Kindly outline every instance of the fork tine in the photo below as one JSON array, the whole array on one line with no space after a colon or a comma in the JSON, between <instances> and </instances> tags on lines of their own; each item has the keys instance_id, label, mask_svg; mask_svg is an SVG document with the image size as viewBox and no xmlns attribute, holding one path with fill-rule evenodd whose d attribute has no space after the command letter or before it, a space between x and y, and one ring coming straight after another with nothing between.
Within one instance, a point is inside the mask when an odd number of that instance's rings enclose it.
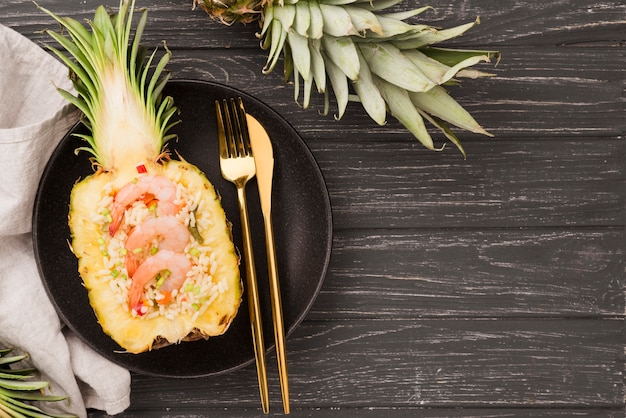
<instances>
[{"instance_id":1,"label":"fork tine","mask_svg":"<svg viewBox=\"0 0 626 418\"><path fill-rule=\"evenodd\" d=\"M231 99L231 104L234 110L233 112L236 116L237 126L240 128L238 133L241 143L242 149L242 154L246 156L252 156L252 150L249 135L245 108L241 97L237 97L237 104L235 104L234 99Z\"/></svg>"},{"instance_id":2,"label":"fork tine","mask_svg":"<svg viewBox=\"0 0 626 418\"><path fill-rule=\"evenodd\" d=\"M225 103L228 107L227 111L228 113L233 135L232 139L236 157L245 155L243 151L243 147L241 134L240 127L240 123L237 110L234 99L231 97L227 104Z\"/></svg>"},{"instance_id":3,"label":"fork tine","mask_svg":"<svg viewBox=\"0 0 626 418\"><path fill-rule=\"evenodd\" d=\"M237 138L239 137L238 130L238 124L234 117L232 109L229 108L229 103L225 98L223 101L223 111L225 115L226 128L227 134L226 136L227 140L229 156L232 157L237 157L241 155L240 150L239 142ZM233 99L229 100L232 102Z\"/></svg>"},{"instance_id":4,"label":"fork tine","mask_svg":"<svg viewBox=\"0 0 626 418\"><path fill-rule=\"evenodd\" d=\"M218 99L215 102L216 113L217 119L218 137L219 151L221 158L228 158L229 154L227 142L227 137L226 133L225 120L226 119L223 114L221 105Z\"/></svg>"}]
</instances>

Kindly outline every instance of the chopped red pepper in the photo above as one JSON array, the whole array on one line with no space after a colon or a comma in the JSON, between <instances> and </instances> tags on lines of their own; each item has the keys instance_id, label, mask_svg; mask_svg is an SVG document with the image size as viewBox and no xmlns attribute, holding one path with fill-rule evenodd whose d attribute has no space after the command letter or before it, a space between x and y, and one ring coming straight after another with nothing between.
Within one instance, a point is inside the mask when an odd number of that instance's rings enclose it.
<instances>
[{"instance_id":1,"label":"chopped red pepper","mask_svg":"<svg viewBox=\"0 0 626 418\"><path fill-rule=\"evenodd\" d=\"M137 316L142 316L146 314L148 305L147 301L144 300L140 302L135 306L131 309L136 313Z\"/></svg>"},{"instance_id":2,"label":"chopped red pepper","mask_svg":"<svg viewBox=\"0 0 626 418\"><path fill-rule=\"evenodd\" d=\"M147 173L147 170L144 164L141 164L136 166L136 169L139 174L142 174Z\"/></svg>"}]
</instances>

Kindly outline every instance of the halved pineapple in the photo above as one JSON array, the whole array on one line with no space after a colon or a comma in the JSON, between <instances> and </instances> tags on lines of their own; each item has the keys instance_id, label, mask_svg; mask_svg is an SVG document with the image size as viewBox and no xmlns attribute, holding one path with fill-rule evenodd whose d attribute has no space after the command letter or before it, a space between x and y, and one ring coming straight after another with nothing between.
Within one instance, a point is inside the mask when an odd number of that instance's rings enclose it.
<instances>
[{"instance_id":1,"label":"halved pineapple","mask_svg":"<svg viewBox=\"0 0 626 418\"><path fill-rule=\"evenodd\" d=\"M213 186L199 169L183 160L171 160L164 150L164 143L173 136L166 133L175 124L169 122L176 110L170 97L161 98L161 91L169 77L161 75L169 57L169 50L152 69L153 54L145 60L139 43L146 21L146 10L142 14L131 43L130 38L134 1L121 0L117 15L110 16L102 6L97 9L90 30L73 19L59 17L42 7L66 29L69 37L53 32L48 33L67 50L72 58L50 47L70 68L77 96L60 89L62 94L84 112L85 123L92 133L81 137L89 144L82 149L93 153L96 172L75 185L71 193L69 220L73 251L78 259L79 271L89 295L90 302L104 331L129 352L138 353L172 343L218 335L226 331L238 311L242 290L237 257L225 214Z\"/></svg>"}]
</instances>

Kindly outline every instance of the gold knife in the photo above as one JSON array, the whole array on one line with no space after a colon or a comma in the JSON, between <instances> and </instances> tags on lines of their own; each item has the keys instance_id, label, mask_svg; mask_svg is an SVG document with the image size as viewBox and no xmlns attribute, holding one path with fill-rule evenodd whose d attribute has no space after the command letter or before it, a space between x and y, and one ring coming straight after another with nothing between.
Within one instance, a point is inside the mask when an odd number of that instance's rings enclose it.
<instances>
[{"instance_id":1,"label":"gold knife","mask_svg":"<svg viewBox=\"0 0 626 418\"><path fill-rule=\"evenodd\" d=\"M248 129L257 171L256 175L262 212L264 220L271 303L277 359L284 413L290 414L288 378L283 316L275 250L271 213L271 203L274 162L272 145L269 137L264 127L251 115L247 114Z\"/></svg>"}]
</instances>

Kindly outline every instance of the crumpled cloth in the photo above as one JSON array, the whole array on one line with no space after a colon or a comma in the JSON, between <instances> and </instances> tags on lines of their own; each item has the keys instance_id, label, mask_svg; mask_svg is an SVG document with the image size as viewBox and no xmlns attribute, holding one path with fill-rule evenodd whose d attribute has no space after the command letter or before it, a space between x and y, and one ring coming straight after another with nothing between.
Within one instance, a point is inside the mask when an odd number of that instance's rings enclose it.
<instances>
[{"instance_id":1,"label":"crumpled cloth","mask_svg":"<svg viewBox=\"0 0 626 418\"><path fill-rule=\"evenodd\" d=\"M0 104L0 220L0 345L30 354L28 362L40 371L42 380L52 382L49 391L55 395L67 395L66 401L37 405L49 413L72 413L85 418L89 408L101 409L111 416L121 412L130 405L130 372L102 357L86 345L61 322L46 293L37 270L32 243L31 222L34 200L41 174L54 148L80 116L77 110L67 103L56 90L55 86L72 90L66 66L39 46L10 28L0 25Z\"/></svg>"}]
</instances>

